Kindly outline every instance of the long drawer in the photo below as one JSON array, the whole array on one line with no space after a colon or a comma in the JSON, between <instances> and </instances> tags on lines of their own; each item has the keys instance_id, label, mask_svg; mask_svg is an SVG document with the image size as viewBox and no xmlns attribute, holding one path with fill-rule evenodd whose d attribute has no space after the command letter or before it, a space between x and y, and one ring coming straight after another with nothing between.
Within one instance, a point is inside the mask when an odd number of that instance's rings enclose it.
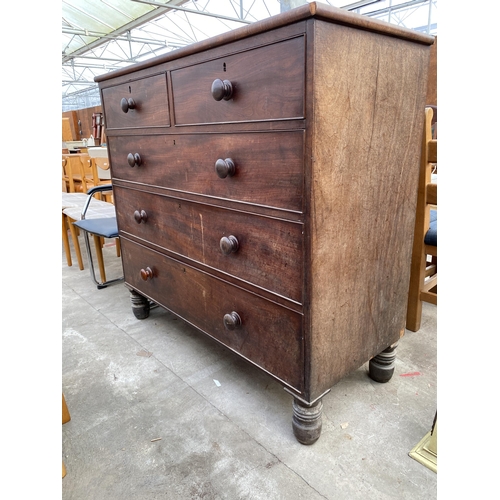
<instances>
[{"instance_id":1,"label":"long drawer","mask_svg":"<svg viewBox=\"0 0 500 500\"><path fill-rule=\"evenodd\" d=\"M106 129L119 128L128 128L170 126L166 74L162 73L104 89L102 93L106 116Z\"/></svg>"},{"instance_id":2,"label":"long drawer","mask_svg":"<svg viewBox=\"0 0 500 500\"><path fill-rule=\"evenodd\" d=\"M124 232L178 254L254 284L269 291L302 303L301 278L302 280L303 224L274 218L252 215L242 212L143 192L133 189L126 189L116 186L114 189L120 230Z\"/></svg>"},{"instance_id":3,"label":"long drawer","mask_svg":"<svg viewBox=\"0 0 500 500\"><path fill-rule=\"evenodd\" d=\"M170 189L229 199L301 212L302 208L304 132L300 130L283 132L227 134L160 135L125 137L108 137L112 177L134 182L160 186Z\"/></svg>"},{"instance_id":4,"label":"long drawer","mask_svg":"<svg viewBox=\"0 0 500 500\"><path fill-rule=\"evenodd\" d=\"M299 390L303 389L303 360L302 315L246 291L210 275L122 237L121 246L126 282L140 293L160 304L196 327L291 386Z\"/></svg>"},{"instance_id":5,"label":"long drawer","mask_svg":"<svg viewBox=\"0 0 500 500\"><path fill-rule=\"evenodd\" d=\"M180 125L288 119L304 117L305 69L305 37L301 36L292 39L215 59L172 71L173 102L176 126Z\"/></svg>"}]
</instances>

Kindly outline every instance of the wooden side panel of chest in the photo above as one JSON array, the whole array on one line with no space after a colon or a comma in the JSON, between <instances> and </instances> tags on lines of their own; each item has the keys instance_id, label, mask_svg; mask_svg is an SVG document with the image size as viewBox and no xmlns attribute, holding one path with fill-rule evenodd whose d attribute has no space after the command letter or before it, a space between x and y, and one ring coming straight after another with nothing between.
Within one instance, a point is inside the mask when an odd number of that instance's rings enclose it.
<instances>
[{"instance_id":1,"label":"wooden side panel of chest","mask_svg":"<svg viewBox=\"0 0 500 500\"><path fill-rule=\"evenodd\" d=\"M309 320L309 399L313 400L343 377L398 340L404 331L412 239L416 204L420 135L423 117L429 51L428 46L315 20L314 39L314 87L311 93L314 105L314 121L311 132L312 155L309 199L310 209L309 227L310 251L307 285L310 291L311 306Z\"/></svg>"}]
</instances>

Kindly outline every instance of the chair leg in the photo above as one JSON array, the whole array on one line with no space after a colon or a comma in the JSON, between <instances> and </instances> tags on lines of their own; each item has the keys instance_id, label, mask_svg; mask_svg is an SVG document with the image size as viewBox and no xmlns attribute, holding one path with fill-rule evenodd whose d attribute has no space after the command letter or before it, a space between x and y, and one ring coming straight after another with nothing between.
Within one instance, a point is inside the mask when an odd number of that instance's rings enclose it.
<instances>
[{"instance_id":1,"label":"chair leg","mask_svg":"<svg viewBox=\"0 0 500 500\"><path fill-rule=\"evenodd\" d=\"M102 249L102 245L101 247L102 242L100 237L95 235L93 235L96 252L98 263L101 280L102 283L106 282L106 279L104 263Z\"/></svg>"},{"instance_id":2,"label":"chair leg","mask_svg":"<svg viewBox=\"0 0 500 500\"><path fill-rule=\"evenodd\" d=\"M121 255L121 249L119 237L115 239L116 245L116 253L117 257L120 257Z\"/></svg>"},{"instance_id":3,"label":"chair leg","mask_svg":"<svg viewBox=\"0 0 500 500\"><path fill-rule=\"evenodd\" d=\"M72 239L80 270L84 269L83 261L82 257L78 238L77 229L73 224L71 220L69 220L70 234L71 232Z\"/></svg>"},{"instance_id":4,"label":"chair leg","mask_svg":"<svg viewBox=\"0 0 500 500\"><path fill-rule=\"evenodd\" d=\"M70 415L64 396L64 394L62 394L62 424L64 424L70 421L71 419ZM62 462L62 477L63 479L66 475L66 468L64 464L64 462Z\"/></svg>"},{"instance_id":5,"label":"chair leg","mask_svg":"<svg viewBox=\"0 0 500 500\"><path fill-rule=\"evenodd\" d=\"M109 285L120 282L124 280L124 276L114 279L107 281L106 280L104 265L104 261L102 251L100 244L100 237L93 234L95 247L101 276L101 283L97 280L95 271L93 263L92 252L90 244L89 234L87 231L83 231L84 239L86 247L88 258L91 277L92 281L96 284L98 289L101 289L105 288Z\"/></svg>"},{"instance_id":6,"label":"chair leg","mask_svg":"<svg viewBox=\"0 0 500 500\"><path fill-rule=\"evenodd\" d=\"M64 213L62 215L62 236L65 253L67 261L67 264L70 268L72 265L72 261L68 235L68 229L66 217Z\"/></svg>"},{"instance_id":7,"label":"chair leg","mask_svg":"<svg viewBox=\"0 0 500 500\"><path fill-rule=\"evenodd\" d=\"M70 415L64 396L64 394L62 394L62 424L64 424L70 421L71 419Z\"/></svg>"}]
</instances>

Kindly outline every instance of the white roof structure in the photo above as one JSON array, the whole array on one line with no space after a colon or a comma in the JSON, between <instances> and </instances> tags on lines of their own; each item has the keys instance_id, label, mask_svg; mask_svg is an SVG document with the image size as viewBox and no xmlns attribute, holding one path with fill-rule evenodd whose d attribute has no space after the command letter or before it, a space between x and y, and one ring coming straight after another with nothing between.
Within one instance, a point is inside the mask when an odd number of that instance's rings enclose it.
<instances>
[{"instance_id":1,"label":"white roof structure","mask_svg":"<svg viewBox=\"0 0 500 500\"><path fill-rule=\"evenodd\" d=\"M280 13L303 4L307 0L62 0L62 111L97 106L101 100L93 77L134 64L239 27ZM319 0L324 3L433 35L437 35L437 0Z\"/></svg>"}]
</instances>

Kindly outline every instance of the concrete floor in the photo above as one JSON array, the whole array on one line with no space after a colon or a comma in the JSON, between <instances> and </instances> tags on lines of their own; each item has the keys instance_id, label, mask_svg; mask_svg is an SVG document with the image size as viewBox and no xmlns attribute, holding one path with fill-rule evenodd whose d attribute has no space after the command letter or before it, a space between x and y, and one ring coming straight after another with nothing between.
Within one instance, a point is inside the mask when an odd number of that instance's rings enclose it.
<instances>
[{"instance_id":1,"label":"concrete floor","mask_svg":"<svg viewBox=\"0 0 500 500\"><path fill-rule=\"evenodd\" d=\"M407 332L399 344L395 374L388 384L377 384L368 377L366 364L337 384L324 399L322 436L313 446L300 445L294 438L291 427L292 397L276 382L161 308L153 309L148 319L137 321L131 310L128 291L122 283L98 291L90 278L88 266L81 272L75 263L68 268L63 251L62 262L62 388L72 420L62 426L62 452L68 475L61 481L63 500L242 499L347 499L431 500L437 498L437 475L407 455L431 428L437 407L436 366L436 307L425 303L421 331ZM121 262L112 246L104 249L108 278L121 274Z\"/></svg>"}]
</instances>

